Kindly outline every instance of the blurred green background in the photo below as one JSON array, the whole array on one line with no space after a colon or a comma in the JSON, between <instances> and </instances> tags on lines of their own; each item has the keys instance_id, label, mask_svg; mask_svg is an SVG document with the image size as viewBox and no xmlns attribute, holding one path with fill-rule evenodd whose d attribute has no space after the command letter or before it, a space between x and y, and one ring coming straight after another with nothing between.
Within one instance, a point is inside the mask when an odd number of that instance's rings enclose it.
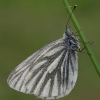
<instances>
[{"instance_id":1,"label":"blurred green background","mask_svg":"<svg viewBox=\"0 0 100 100\"><path fill-rule=\"evenodd\" d=\"M11 71L21 62L29 56L38 49L50 42L59 38L61 38L65 30L66 23L68 19L68 15L61 0L0 0L0 100L33 100L37 99L32 95L28 95L20 92L18 92L10 88L7 83L7 78ZM100 0L68 0L71 6L78 5L74 13L82 28L89 42L94 41L94 43L91 47L93 50L99 62L100 62L100 42ZM75 87L69 95L63 98L60 99L62 100L100 100L100 79L96 72L92 63L90 60L88 55L83 53L78 53L79 55L79 72L78 79L76 83ZM75 31L75 30L70 20L69 26Z\"/></svg>"}]
</instances>

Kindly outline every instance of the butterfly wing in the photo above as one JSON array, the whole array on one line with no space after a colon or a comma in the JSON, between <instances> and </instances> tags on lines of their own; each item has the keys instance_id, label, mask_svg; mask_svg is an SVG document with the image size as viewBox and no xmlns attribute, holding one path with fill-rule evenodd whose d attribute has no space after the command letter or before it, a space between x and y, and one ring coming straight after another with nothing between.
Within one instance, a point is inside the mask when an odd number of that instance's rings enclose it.
<instances>
[{"instance_id":1,"label":"butterfly wing","mask_svg":"<svg viewBox=\"0 0 100 100\"><path fill-rule=\"evenodd\" d=\"M73 88L75 84L77 77L78 72L77 57L77 53L76 51L68 50L63 38L58 40L57 40L47 45L40 49L32 55L29 57L15 68L9 76L7 81L10 87L18 91L23 92L29 94L33 94L38 97L44 99L53 99L62 97L68 95Z\"/></svg>"}]
</instances>

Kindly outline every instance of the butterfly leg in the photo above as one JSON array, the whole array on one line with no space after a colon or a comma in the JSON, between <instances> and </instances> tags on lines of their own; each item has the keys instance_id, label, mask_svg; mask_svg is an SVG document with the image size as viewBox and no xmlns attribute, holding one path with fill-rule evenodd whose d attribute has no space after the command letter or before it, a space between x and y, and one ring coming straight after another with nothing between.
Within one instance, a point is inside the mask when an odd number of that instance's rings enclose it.
<instances>
[{"instance_id":1,"label":"butterfly leg","mask_svg":"<svg viewBox=\"0 0 100 100\"><path fill-rule=\"evenodd\" d=\"M91 42L87 42L87 44L91 45L95 42L93 41ZM84 47L81 49L79 49L79 52L81 52L86 48Z\"/></svg>"}]
</instances>

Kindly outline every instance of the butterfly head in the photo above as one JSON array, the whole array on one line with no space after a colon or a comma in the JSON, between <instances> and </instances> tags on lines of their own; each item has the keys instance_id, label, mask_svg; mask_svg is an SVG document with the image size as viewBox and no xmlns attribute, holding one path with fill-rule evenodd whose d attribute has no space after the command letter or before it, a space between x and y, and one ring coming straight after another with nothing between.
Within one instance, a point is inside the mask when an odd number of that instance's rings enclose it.
<instances>
[{"instance_id":1,"label":"butterfly head","mask_svg":"<svg viewBox=\"0 0 100 100\"><path fill-rule=\"evenodd\" d=\"M69 38L73 37L73 31L69 28L67 28L64 35L63 36L63 37L65 40Z\"/></svg>"},{"instance_id":2,"label":"butterfly head","mask_svg":"<svg viewBox=\"0 0 100 100\"><path fill-rule=\"evenodd\" d=\"M65 33L66 33L67 36L72 35L73 35L73 31L72 30L68 28Z\"/></svg>"}]
</instances>

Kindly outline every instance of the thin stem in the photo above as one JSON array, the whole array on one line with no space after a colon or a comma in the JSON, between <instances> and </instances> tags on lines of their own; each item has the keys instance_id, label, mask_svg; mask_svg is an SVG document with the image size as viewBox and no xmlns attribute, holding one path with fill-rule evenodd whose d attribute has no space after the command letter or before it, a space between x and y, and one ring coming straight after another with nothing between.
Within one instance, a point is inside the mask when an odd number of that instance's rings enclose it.
<instances>
[{"instance_id":1,"label":"thin stem","mask_svg":"<svg viewBox=\"0 0 100 100\"><path fill-rule=\"evenodd\" d=\"M74 26L76 29L80 38L81 39L84 46L87 52L88 53L91 60L100 78L100 68L99 63L98 63L96 58L92 50L88 44L86 43L88 42L82 30L80 31L79 31L81 28L74 15L75 14L72 14L71 19L74 25ZM71 15L71 11L72 12L68 3L67 0L62 0L65 7L69 15Z\"/></svg>"}]
</instances>

